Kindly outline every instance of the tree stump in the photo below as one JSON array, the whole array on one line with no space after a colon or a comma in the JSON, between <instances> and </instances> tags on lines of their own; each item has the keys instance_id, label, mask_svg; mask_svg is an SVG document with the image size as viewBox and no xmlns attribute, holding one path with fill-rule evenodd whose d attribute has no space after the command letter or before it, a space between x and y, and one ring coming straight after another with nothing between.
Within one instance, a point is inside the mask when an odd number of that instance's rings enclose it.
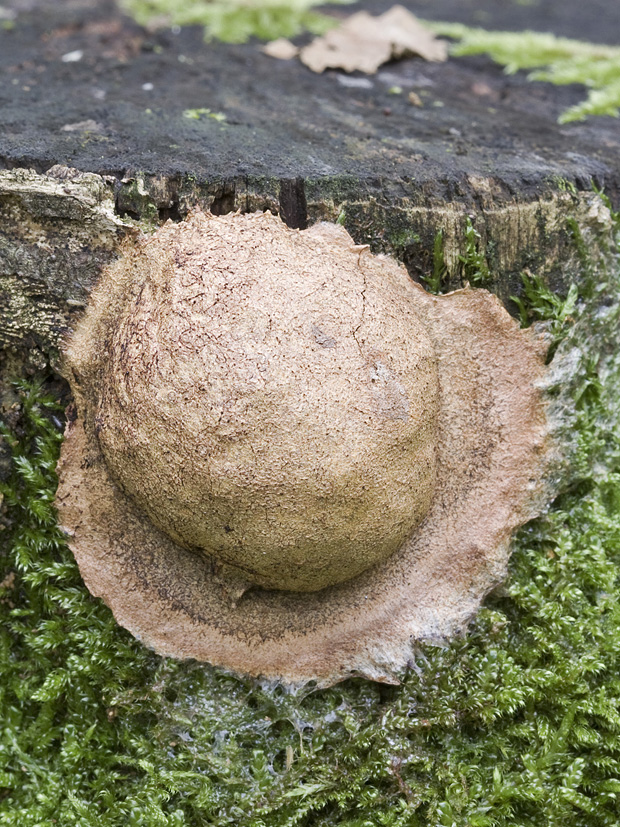
<instances>
[{"instance_id":1,"label":"tree stump","mask_svg":"<svg viewBox=\"0 0 620 827\"><path fill-rule=\"evenodd\" d=\"M458 58L436 65L414 58L387 65L375 77L352 77L334 70L318 76L296 61L278 61L263 55L256 41L242 46L204 41L201 27L149 32L122 14L113 3L82 0L68 4L14 1L6 7L15 14L12 27L0 31L3 124L0 139L0 335L3 373L40 370L54 360L60 341L87 300L101 266L113 258L124 235L138 225L148 229L167 219L180 220L195 205L217 213L272 209L290 226L302 228L319 220L342 221L355 240L402 259L415 280L425 279L439 263L444 290L459 286L465 277L461 257L468 221L476 231L475 242L489 269L488 286L510 307L510 296L519 295L524 268L542 274L553 289L563 290L578 274L566 219L586 223L598 220L591 204L593 187L603 188L615 203L620 197L620 128L612 117L558 126L558 114L583 96L583 88L530 82L522 75L508 76L487 58ZM613 36L616 10L612 0L599 0L596 13L575 0L534 5L412 0L405 5L421 16L464 21L496 29L529 28L602 41ZM371 12L386 10L388 2L364 3ZM423 106L412 105L406 93L415 92ZM404 94L389 94L396 85Z\"/></svg>"}]
</instances>

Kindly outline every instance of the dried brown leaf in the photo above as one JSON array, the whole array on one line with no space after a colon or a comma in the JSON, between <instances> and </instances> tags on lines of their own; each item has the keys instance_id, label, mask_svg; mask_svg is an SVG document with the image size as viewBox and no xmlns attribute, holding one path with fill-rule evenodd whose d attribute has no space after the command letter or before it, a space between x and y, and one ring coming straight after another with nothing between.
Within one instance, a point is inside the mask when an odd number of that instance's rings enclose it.
<instances>
[{"instance_id":1,"label":"dried brown leaf","mask_svg":"<svg viewBox=\"0 0 620 827\"><path fill-rule=\"evenodd\" d=\"M444 41L437 40L434 34L420 23L415 16L402 6L397 5L376 18L364 11L351 16L339 27L330 31L323 37L317 38L300 52L300 60L313 71L319 73L328 68L341 68L348 72L361 71L367 74L374 74L383 63L410 55L417 55L428 61L445 61L447 57L447 47Z\"/></svg>"},{"instance_id":2,"label":"dried brown leaf","mask_svg":"<svg viewBox=\"0 0 620 827\"><path fill-rule=\"evenodd\" d=\"M279 38L266 44L262 49L263 52L269 56L277 59L288 60L297 57L299 50L291 41L285 38Z\"/></svg>"}]
</instances>

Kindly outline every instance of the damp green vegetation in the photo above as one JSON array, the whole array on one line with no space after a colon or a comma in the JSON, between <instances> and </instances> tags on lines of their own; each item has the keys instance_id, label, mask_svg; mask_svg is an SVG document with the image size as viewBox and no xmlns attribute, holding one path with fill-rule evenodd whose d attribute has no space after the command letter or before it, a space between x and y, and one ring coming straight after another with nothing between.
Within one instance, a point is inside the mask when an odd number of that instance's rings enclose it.
<instances>
[{"instance_id":1,"label":"damp green vegetation","mask_svg":"<svg viewBox=\"0 0 620 827\"><path fill-rule=\"evenodd\" d=\"M458 256L462 269L462 279L473 287L486 287L491 280L491 275L487 263L485 253L480 248L480 243L481 239L480 235L473 225L471 218L469 216L466 221L464 245L464 252Z\"/></svg>"},{"instance_id":2,"label":"damp green vegetation","mask_svg":"<svg viewBox=\"0 0 620 827\"><path fill-rule=\"evenodd\" d=\"M492 277L487 260L487 251L482 246L480 234L473 225L471 217L467 216L465 223L462 250L458 257L459 265L459 279L461 283L480 288L488 287L492 281ZM438 294L444 291L447 273L447 268L445 262L444 239L442 229L435 234L433 242L432 261L432 267L428 275L422 278L426 288L431 293ZM527 277L524 273L524 290L527 285Z\"/></svg>"},{"instance_id":3,"label":"damp green vegetation","mask_svg":"<svg viewBox=\"0 0 620 827\"><path fill-rule=\"evenodd\" d=\"M210 118L220 122L226 122L226 117L225 113L215 112L208 108L193 108L191 109L187 109L183 111L183 117L187 119L196 120L200 120L206 118Z\"/></svg>"},{"instance_id":4,"label":"damp green vegetation","mask_svg":"<svg viewBox=\"0 0 620 827\"><path fill-rule=\"evenodd\" d=\"M560 192L568 192L574 195L576 195L578 191L574 182L570 181L563 177L555 175L550 178L556 185Z\"/></svg>"},{"instance_id":5,"label":"damp green vegetation","mask_svg":"<svg viewBox=\"0 0 620 827\"><path fill-rule=\"evenodd\" d=\"M534 274L528 274L520 300L523 323L541 325L557 349L552 395L571 434L570 460L562 472L561 492L548 513L524 527L516 539L507 585L489 597L466 635L444 646L421 645L401 686L390 688L354 678L326 691L308 688L296 692L235 677L204 665L159 658L116 625L107 607L87 594L54 513L55 465L61 441L61 406L46 384L18 382L1 431L13 454L12 473L0 487L4 497L0 549L0 824L15 827L295 827L617 827L620 804L620 363L615 340L619 319L620 271L617 247L605 251L583 260L582 279L564 296L557 296ZM587 229L569 228L575 244L594 252Z\"/></svg>"},{"instance_id":6,"label":"damp green vegetation","mask_svg":"<svg viewBox=\"0 0 620 827\"><path fill-rule=\"evenodd\" d=\"M244 43L252 36L265 40L281 37L292 37L304 31L322 34L337 23L334 18L313 9L317 6L349 3L353 0L198 0L120 0L121 6L142 25L151 25L158 22L165 25L202 25L205 30L205 37L232 43Z\"/></svg>"},{"instance_id":7,"label":"damp green vegetation","mask_svg":"<svg viewBox=\"0 0 620 827\"><path fill-rule=\"evenodd\" d=\"M562 123L583 119L590 115L608 115L617 117L620 109L620 47L585 42L532 31L516 32L489 31L481 28L473 28L460 24L427 22L436 33L452 38L456 41L450 52L456 56L486 54L504 67L509 74L521 70L528 70L530 79L560 84L576 83L585 85L589 90L586 100L564 111L560 117Z\"/></svg>"}]
</instances>

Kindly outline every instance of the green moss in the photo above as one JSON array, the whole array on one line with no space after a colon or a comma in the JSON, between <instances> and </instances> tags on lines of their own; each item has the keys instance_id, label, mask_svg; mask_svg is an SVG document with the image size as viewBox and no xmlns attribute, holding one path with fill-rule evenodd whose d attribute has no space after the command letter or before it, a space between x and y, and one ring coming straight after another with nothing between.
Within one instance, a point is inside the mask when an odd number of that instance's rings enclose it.
<instances>
[{"instance_id":1,"label":"green moss","mask_svg":"<svg viewBox=\"0 0 620 827\"><path fill-rule=\"evenodd\" d=\"M620 105L620 47L589 43L560 37L550 34L527 31L523 32L501 32L468 27L463 24L427 22L436 33L453 38L458 42L451 48L454 55L486 54L505 67L509 74L522 69L530 71L529 78L559 84L582 83L589 89L587 99L565 111L560 118L561 123L583 119L589 115L605 115L618 116Z\"/></svg>"},{"instance_id":2,"label":"green moss","mask_svg":"<svg viewBox=\"0 0 620 827\"><path fill-rule=\"evenodd\" d=\"M492 279L486 259L485 253L480 251L480 235L473 225L470 217L467 217L464 238L464 252L458 256L462 269L461 275L463 282L467 282L474 287L487 287Z\"/></svg>"},{"instance_id":3,"label":"green moss","mask_svg":"<svg viewBox=\"0 0 620 827\"><path fill-rule=\"evenodd\" d=\"M524 323L544 323L557 346L562 383L571 394L554 392L571 435L572 454L559 497L547 514L523 528L517 536L507 586L489 598L466 635L444 647L419 646L409 678L398 688L353 679L329 690L286 693L280 688L233 677L206 666L158 658L118 627L105 606L87 594L55 520L53 503L61 410L56 399L34 384L19 384L20 405L10 411L2 428L14 456L12 477L0 486L5 498L0 563L0 824L15 827L195 827L233 825L237 827L425 827L439 825L462 827L616 827L620 796L620 468L620 360L614 340L619 321L620 269L616 250L609 248L605 255L584 261L580 288L558 297L531 275L520 303Z\"/></svg>"},{"instance_id":4,"label":"green moss","mask_svg":"<svg viewBox=\"0 0 620 827\"><path fill-rule=\"evenodd\" d=\"M185 109L182 116L188 119L199 120L205 117L211 118L219 122L226 122L226 115L219 112L214 112L208 108L193 108L193 109Z\"/></svg>"},{"instance_id":5,"label":"green moss","mask_svg":"<svg viewBox=\"0 0 620 827\"><path fill-rule=\"evenodd\" d=\"M413 244L421 244L420 234L413 230L411 226L400 227L397 225L401 222L395 222L396 226L391 231L387 233L387 240L391 248L396 251L401 252Z\"/></svg>"},{"instance_id":6,"label":"green moss","mask_svg":"<svg viewBox=\"0 0 620 827\"><path fill-rule=\"evenodd\" d=\"M435 234L433 245L432 272L423 279L428 291L435 294L442 292L442 286L446 276L446 270L444 254L444 242L442 229Z\"/></svg>"},{"instance_id":7,"label":"green moss","mask_svg":"<svg viewBox=\"0 0 620 827\"><path fill-rule=\"evenodd\" d=\"M292 37L306 30L321 35L336 23L335 18L313 11L313 7L330 3L346 3L352 0L269 0L172 0L121 0L121 6L140 23L146 25L157 19L165 20L169 25L201 25L205 27L205 37L233 43L243 43L253 36L266 40L282 37Z\"/></svg>"},{"instance_id":8,"label":"green moss","mask_svg":"<svg viewBox=\"0 0 620 827\"><path fill-rule=\"evenodd\" d=\"M560 192L567 192L576 195L578 191L574 182L568 180L560 176L554 175L556 176L551 176L550 180L555 184Z\"/></svg>"}]
</instances>

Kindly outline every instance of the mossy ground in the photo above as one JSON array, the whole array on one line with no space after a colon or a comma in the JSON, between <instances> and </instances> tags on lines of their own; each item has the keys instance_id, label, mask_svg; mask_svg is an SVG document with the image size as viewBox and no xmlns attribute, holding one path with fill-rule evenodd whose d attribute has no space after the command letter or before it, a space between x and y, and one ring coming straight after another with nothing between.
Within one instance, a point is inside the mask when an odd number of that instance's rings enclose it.
<instances>
[{"instance_id":1,"label":"mossy ground","mask_svg":"<svg viewBox=\"0 0 620 827\"><path fill-rule=\"evenodd\" d=\"M117 626L107 608L88 594L56 523L53 505L62 411L57 399L40 384L18 384L19 399L1 428L13 452L13 474L0 488L4 496L3 529L0 533L0 720L0 825L19 827L200 827L204 825L353 827L451 825L455 827L617 825L620 805L620 428L618 389L620 358L614 351L620 281L617 250L591 262L577 227L572 228L584 251L582 287L558 298L531 276L521 306L524 323L543 319L564 358L563 381L570 386L572 400L558 398L573 434L571 460L561 494L547 514L526 526L517 536L507 586L488 599L466 636L444 647L420 646L410 676L397 688L352 679L329 690L288 693L281 688L233 677L204 665L159 658Z\"/></svg>"}]
</instances>

